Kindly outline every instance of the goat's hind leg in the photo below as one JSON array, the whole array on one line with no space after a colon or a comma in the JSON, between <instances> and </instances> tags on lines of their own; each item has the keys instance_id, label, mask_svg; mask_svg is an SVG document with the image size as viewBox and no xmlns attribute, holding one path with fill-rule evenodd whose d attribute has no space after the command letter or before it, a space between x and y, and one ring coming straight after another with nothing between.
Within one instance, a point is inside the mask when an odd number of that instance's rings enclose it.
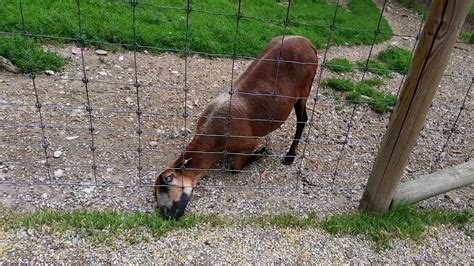
<instances>
[{"instance_id":1,"label":"goat's hind leg","mask_svg":"<svg viewBox=\"0 0 474 266\"><path fill-rule=\"evenodd\" d=\"M247 155L236 155L232 172L238 172L252 163L256 161L260 158L264 156L267 156L271 154L271 151L265 147L262 148L252 153L252 151Z\"/></svg>"},{"instance_id":2,"label":"goat's hind leg","mask_svg":"<svg viewBox=\"0 0 474 266\"><path fill-rule=\"evenodd\" d=\"M294 106L297 119L296 132L291 146L283 161L283 164L288 165L292 164L294 162L296 155L296 151L303 132L305 126L308 119L306 108L306 99L299 99Z\"/></svg>"}]
</instances>

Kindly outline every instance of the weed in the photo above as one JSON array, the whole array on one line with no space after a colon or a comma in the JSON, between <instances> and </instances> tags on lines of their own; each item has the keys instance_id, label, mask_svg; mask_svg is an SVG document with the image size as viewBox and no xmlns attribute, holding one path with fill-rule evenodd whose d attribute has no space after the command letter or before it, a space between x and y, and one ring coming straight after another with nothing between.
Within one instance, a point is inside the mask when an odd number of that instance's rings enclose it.
<instances>
[{"instance_id":1,"label":"weed","mask_svg":"<svg viewBox=\"0 0 474 266\"><path fill-rule=\"evenodd\" d=\"M405 49L397 47L390 47L383 50L378 53L378 59L387 65L389 69L397 72L401 74L406 74L411 60L411 52Z\"/></svg>"},{"instance_id":2,"label":"weed","mask_svg":"<svg viewBox=\"0 0 474 266\"><path fill-rule=\"evenodd\" d=\"M324 80L322 84L327 87L331 88L338 91L352 91L354 87L354 84L350 79L346 78L328 78Z\"/></svg>"},{"instance_id":3,"label":"weed","mask_svg":"<svg viewBox=\"0 0 474 266\"><path fill-rule=\"evenodd\" d=\"M344 58L333 58L335 59L328 60L325 65L328 70L329 68L329 70L337 73L352 72L354 68L354 65Z\"/></svg>"},{"instance_id":4,"label":"weed","mask_svg":"<svg viewBox=\"0 0 474 266\"><path fill-rule=\"evenodd\" d=\"M24 73L32 72L37 73L46 70L60 71L66 63L66 59L52 52L42 50L40 44L36 41L32 39L25 40L24 38L17 36L0 36L0 56L7 58Z\"/></svg>"},{"instance_id":5,"label":"weed","mask_svg":"<svg viewBox=\"0 0 474 266\"><path fill-rule=\"evenodd\" d=\"M348 214L342 214L329 216L321 223L321 227L328 232L335 234L364 235L371 239L376 243L378 248L386 248L390 246L390 239L397 238L417 240L421 239L427 226L431 226L437 224L462 224L467 223L472 220L473 213L467 210L462 212L457 211L425 210L404 205L395 205L385 215L363 212Z\"/></svg>"}]
</instances>

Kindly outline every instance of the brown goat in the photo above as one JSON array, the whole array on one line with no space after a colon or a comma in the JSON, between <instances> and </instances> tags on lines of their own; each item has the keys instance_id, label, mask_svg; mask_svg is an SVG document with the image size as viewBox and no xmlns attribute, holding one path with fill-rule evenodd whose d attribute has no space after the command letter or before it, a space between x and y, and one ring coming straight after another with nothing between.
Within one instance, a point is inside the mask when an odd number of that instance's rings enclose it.
<instances>
[{"instance_id":1,"label":"brown goat","mask_svg":"<svg viewBox=\"0 0 474 266\"><path fill-rule=\"evenodd\" d=\"M294 107L297 119L296 133L291 146L283 161L286 164L292 164L296 155L296 150L307 119L306 104L317 69L318 58L315 48L307 39L297 36L275 37L245 71L233 84L233 92L220 95L207 106L197 122L196 134L186 148L185 152L178 157L171 167L157 177L155 185L155 197L164 216L174 218L182 216L192 191L205 170L217 161L224 158L224 151L235 157L233 170L239 171L247 164L254 160L257 155L252 155L257 144L258 138L266 135L280 127L288 117ZM266 152L263 148L260 153Z\"/></svg>"}]
</instances>

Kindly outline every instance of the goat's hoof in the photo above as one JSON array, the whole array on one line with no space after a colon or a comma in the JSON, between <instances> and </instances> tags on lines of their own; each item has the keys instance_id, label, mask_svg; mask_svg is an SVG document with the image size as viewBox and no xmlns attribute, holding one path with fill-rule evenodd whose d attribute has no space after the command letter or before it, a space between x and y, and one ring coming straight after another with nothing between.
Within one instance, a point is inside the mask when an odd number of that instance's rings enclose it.
<instances>
[{"instance_id":1,"label":"goat's hoof","mask_svg":"<svg viewBox=\"0 0 474 266\"><path fill-rule=\"evenodd\" d=\"M288 156L284 157L284 158L282 162L285 165L290 165L294 162L295 158L295 156Z\"/></svg>"}]
</instances>

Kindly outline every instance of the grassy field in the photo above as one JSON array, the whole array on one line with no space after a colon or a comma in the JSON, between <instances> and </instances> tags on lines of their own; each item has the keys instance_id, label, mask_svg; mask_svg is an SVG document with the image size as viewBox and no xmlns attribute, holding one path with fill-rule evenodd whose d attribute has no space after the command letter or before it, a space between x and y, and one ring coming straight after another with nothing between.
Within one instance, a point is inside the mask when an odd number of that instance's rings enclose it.
<instances>
[{"instance_id":1,"label":"grassy field","mask_svg":"<svg viewBox=\"0 0 474 266\"><path fill-rule=\"evenodd\" d=\"M236 53L241 56L255 56L268 42L272 37L284 34L302 35L308 38L318 47L325 46L336 5L324 0L301 0L292 2L288 28L284 30L283 22L286 16L286 3L272 0L249 1L251 0L241 0L241 19L239 25L239 30L236 36L236 16L238 0L207 0L205 1L192 1L189 16L189 50L214 54L232 54L235 42ZM181 50L185 49L187 13L185 0L169 0L165 1L155 0L142 0L136 7L136 37L139 45ZM88 45L103 46L101 42L124 44L133 44L132 9L130 1L110 0L102 0L90 1L81 1L81 19L83 35ZM29 33L67 38L78 38L79 32L76 1L24 0L23 7L26 29ZM332 38L332 45L351 45L370 44L373 39L380 12L370 0L349 1L348 9L340 7L337 14L336 25ZM22 32L22 24L18 1L8 0L3 2L0 11L0 31L9 32ZM389 39L391 30L386 20L382 19L380 28L383 33L378 35L376 43ZM48 42L67 42L69 40L41 39ZM215 15L210 13L229 14L227 15ZM347 30L346 28L363 31Z\"/></svg>"}]
</instances>

